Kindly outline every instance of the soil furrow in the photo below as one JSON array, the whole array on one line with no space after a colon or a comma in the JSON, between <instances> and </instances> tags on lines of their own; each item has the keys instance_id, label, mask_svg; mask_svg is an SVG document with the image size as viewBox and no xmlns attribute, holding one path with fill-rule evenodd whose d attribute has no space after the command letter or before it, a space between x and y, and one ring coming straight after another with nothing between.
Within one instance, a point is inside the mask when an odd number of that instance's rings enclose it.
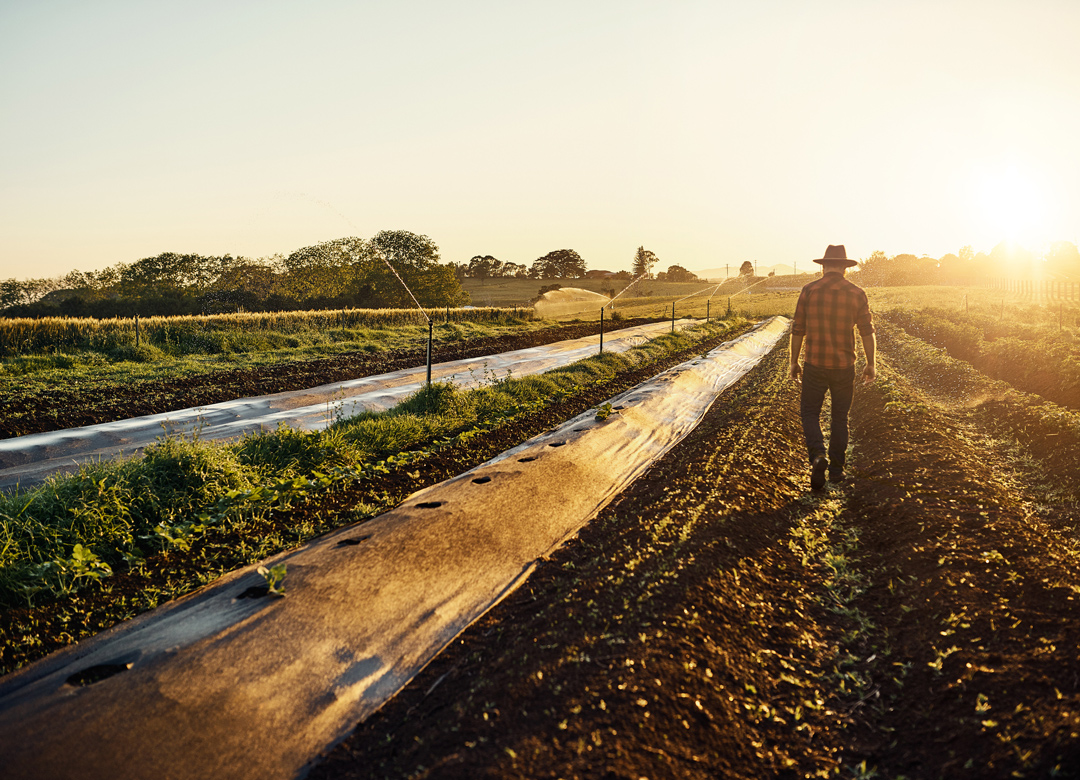
<instances>
[{"instance_id":1,"label":"soil furrow","mask_svg":"<svg viewBox=\"0 0 1080 780\"><path fill-rule=\"evenodd\" d=\"M1079 588L1073 542L1032 517L1024 487L1009 478L1001 452L967 425L966 414L921 403L922 395L900 377L900 364L885 368L893 387L859 395L853 409L860 473L850 491L846 523L859 528L859 566L870 584L856 603L878 628L863 641L857 669L875 689L872 706L861 712L855 754L891 776L944 777L1074 776L1079 764L1080 663L1076 651L1080 637L1075 621Z\"/></svg>"},{"instance_id":2,"label":"soil furrow","mask_svg":"<svg viewBox=\"0 0 1080 780\"><path fill-rule=\"evenodd\" d=\"M786 350L781 346L719 400L700 426L574 540L551 557L524 587L481 620L314 771L312 777L798 777L835 767L836 731L843 718L830 704L825 681L836 653L836 637L815 594L820 575L794 552L787 538L796 520L814 513L814 502L803 502L803 454L796 435L795 392L783 379Z\"/></svg>"}]
</instances>

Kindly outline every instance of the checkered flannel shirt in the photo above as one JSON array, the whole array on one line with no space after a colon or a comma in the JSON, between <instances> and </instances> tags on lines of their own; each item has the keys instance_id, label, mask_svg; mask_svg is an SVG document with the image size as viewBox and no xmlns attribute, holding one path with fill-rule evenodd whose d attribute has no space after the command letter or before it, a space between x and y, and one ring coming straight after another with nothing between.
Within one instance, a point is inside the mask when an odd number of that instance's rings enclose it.
<instances>
[{"instance_id":1,"label":"checkered flannel shirt","mask_svg":"<svg viewBox=\"0 0 1080 780\"><path fill-rule=\"evenodd\" d=\"M792 329L792 334L804 336L804 362L825 369L842 369L855 365L855 346L854 327L857 326L864 340L875 332L866 294L863 289L836 273L825 273L822 278L808 284L802 288L796 307Z\"/></svg>"}]
</instances>

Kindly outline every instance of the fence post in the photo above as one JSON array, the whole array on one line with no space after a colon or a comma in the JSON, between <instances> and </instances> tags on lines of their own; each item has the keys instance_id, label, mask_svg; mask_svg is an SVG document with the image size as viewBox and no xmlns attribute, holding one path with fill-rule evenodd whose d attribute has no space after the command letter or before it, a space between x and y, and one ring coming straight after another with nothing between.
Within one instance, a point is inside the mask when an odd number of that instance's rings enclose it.
<instances>
[{"instance_id":1,"label":"fence post","mask_svg":"<svg viewBox=\"0 0 1080 780\"><path fill-rule=\"evenodd\" d=\"M140 336L139 317L137 313L135 315L135 344L137 348L140 344Z\"/></svg>"},{"instance_id":2,"label":"fence post","mask_svg":"<svg viewBox=\"0 0 1080 780\"><path fill-rule=\"evenodd\" d=\"M708 323L710 320L710 308L711 300L707 300L706 315L706 319Z\"/></svg>"},{"instance_id":3,"label":"fence post","mask_svg":"<svg viewBox=\"0 0 1080 780\"><path fill-rule=\"evenodd\" d=\"M675 303L673 302L672 308L671 331L673 334L675 327Z\"/></svg>"}]
</instances>

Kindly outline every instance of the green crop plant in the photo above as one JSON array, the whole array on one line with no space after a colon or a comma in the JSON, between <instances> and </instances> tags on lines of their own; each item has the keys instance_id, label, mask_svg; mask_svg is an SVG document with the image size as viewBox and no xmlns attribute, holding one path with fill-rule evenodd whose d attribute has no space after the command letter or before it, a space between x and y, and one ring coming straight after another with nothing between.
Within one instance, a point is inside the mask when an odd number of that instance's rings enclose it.
<instances>
[{"instance_id":1,"label":"green crop plant","mask_svg":"<svg viewBox=\"0 0 1080 780\"><path fill-rule=\"evenodd\" d=\"M623 354L604 354L537 376L502 379L473 391L439 383L424 388L388 412L362 414L339 421L325 431L303 432L285 427L247 437L231 445L164 437L140 457L124 461L87 464L74 474L57 477L25 493L0 494L0 605L32 604L40 595L56 595L106 579L112 571L143 570L147 555L154 551L192 553L210 537L244 539L245 529L275 507L287 506L334 485L413 466L440 448L461 443L514 417L570 396L707 338L725 337L742 325L712 323L690 332L666 336ZM260 543L244 546L250 555L270 555L282 549ZM310 535L326 527L312 526ZM300 532L291 543L305 539Z\"/></svg>"},{"instance_id":2,"label":"green crop plant","mask_svg":"<svg viewBox=\"0 0 1080 780\"><path fill-rule=\"evenodd\" d=\"M267 585L269 595L284 597L285 593L284 581L287 573L287 565L283 562L270 567L262 566L257 567L257 573L263 577Z\"/></svg>"}]
</instances>

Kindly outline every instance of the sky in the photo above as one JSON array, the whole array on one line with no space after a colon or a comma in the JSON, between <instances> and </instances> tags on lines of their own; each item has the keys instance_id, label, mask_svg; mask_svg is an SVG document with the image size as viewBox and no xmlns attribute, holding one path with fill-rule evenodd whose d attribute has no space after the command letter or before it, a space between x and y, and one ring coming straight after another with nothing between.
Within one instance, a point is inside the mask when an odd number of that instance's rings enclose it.
<instances>
[{"instance_id":1,"label":"sky","mask_svg":"<svg viewBox=\"0 0 1080 780\"><path fill-rule=\"evenodd\" d=\"M830 244L845 244L850 257L866 258L874 251L939 256L968 245L985 252L1006 238L1037 250L1054 240L1080 243L1080 4L1073 0L878 2L873 0L648 2L633 0L306 2L0 0L0 278L29 278L92 270L169 251L261 258L337 238L401 229L431 236L446 261L464 262L478 254L527 265L553 249L576 249L591 269L628 270L638 245L656 252L662 269L674 263L696 271L754 260L761 265L811 263Z\"/></svg>"}]
</instances>

